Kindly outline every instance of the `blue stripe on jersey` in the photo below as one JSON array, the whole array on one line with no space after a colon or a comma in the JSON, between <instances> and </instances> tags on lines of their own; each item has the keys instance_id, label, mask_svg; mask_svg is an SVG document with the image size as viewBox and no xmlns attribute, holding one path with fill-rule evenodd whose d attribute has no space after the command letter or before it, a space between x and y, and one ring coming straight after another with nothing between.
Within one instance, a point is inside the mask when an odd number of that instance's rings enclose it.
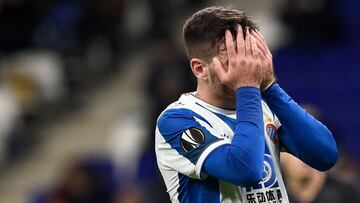
<instances>
[{"instance_id":1,"label":"blue stripe on jersey","mask_svg":"<svg viewBox=\"0 0 360 203\"><path fill-rule=\"evenodd\" d=\"M218 179L215 178L210 176L204 180L200 180L192 179L182 174L178 173L179 181L180 185L178 189L178 199L180 203L220 203L220 197L219 184Z\"/></svg>"},{"instance_id":2,"label":"blue stripe on jersey","mask_svg":"<svg viewBox=\"0 0 360 203\"><path fill-rule=\"evenodd\" d=\"M176 150L179 154L185 157L190 160L195 165L203 150L212 143L220 139L220 138L216 137L210 133L207 129L199 124L194 118L195 117L200 119L207 123L209 123L203 117L188 109L184 109L180 108L181 109L170 109L166 111L162 114L158 120L158 127L161 134L164 138L166 142L170 144L172 148ZM193 127L198 128L204 135L205 139L204 143L197 147L187 152L182 148L181 143L181 139L182 133L188 129Z\"/></svg>"}]
</instances>

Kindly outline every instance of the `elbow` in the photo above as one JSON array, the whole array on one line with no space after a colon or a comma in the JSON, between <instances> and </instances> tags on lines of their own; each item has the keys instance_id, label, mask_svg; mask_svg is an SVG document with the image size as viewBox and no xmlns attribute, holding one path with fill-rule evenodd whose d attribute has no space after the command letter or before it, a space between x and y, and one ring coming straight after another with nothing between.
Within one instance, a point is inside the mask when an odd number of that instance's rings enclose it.
<instances>
[{"instance_id":1,"label":"elbow","mask_svg":"<svg viewBox=\"0 0 360 203\"><path fill-rule=\"evenodd\" d=\"M236 175L235 180L233 184L244 187L254 186L260 181L262 180L262 176L264 171L264 148L264 142L256 146L252 145L256 150L245 150L239 147L233 146L229 152L228 157L228 162L231 169Z\"/></svg>"},{"instance_id":2,"label":"elbow","mask_svg":"<svg viewBox=\"0 0 360 203\"><path fill-rule=\"evenodd\" d=\"M236 173L240 175L238 177L234 177L237 179L232 183L238 186L244 187L248 187L256 185L258 182L262 180L262 176L264 168L263 167L263 163L259 164L256 165L258 166L247 167L244 169Z\"/></svg>"},{"instance_id":3,"label":"elbow","mask_svg":"<svg viewBox=\"0 0 360 203\"><path fill-rule=\"evenodd\" d=\"M335 144L334 145L334 146L329 147L329 148L323 156L320 162L322 162L321 163L317 169L320 171L324 171L328 170L333 167L336 163L338 159L338 155L339 156L337 148Z\"/></svg>"},{"instance_id":4,"label":"elbow","mask_svg":"<svg viewBox=\"0 0 360 203\"><path fill-rule=\"evenodd\" d=\"M323 171L324 171L328 170L333 167L336 163L338 159L339 155L335 140L334 139L332 134L329 130L329 138L326 146L324 146L324 151L322 161L322 167L318 170Z\"/></svg>"},{"instance_id":5,"label":"elbow","mask_svg":"<svg viewBox=\"0 0 360 203\"><path fill-rule=\"evenodd\" d=\"M338 159L339 156L337 147L335 141L332 139L325 143L320 147L318 145L317 150L313 151L312 156L309 155L309 157L313 157L313 159L311 160L313 168L314 168L320 171L326 171L333 167L336 163Z\"/></svg>"},{"instance_id":6,"label":"elbow","mask_svg":"<svg viewBox=\"0 0 360 203\"><path fill-rule=\"evenodd\" d=\"M264 169L262 163L260 167L253 168L248 170L248 176L244 182L244 186L246 187L253 186L258 183L258 182L262 180L262 176L263 172Z\"/></svg>"},{"instance_id":7,"label":"elbow","mask_svg":"<svg viewBox=\"0 0 360 203\"><path fill-rule=\"evenodd\" d=\"M314 150L308 151L311 153L307 156L309 156L311 160L313 168L314 168L320 171L326 171L333 167L336 163L338 159L339 156L337 146L332 134L327 128L325 128L326 130L318 134L321 139L317 139L315 143L312 148Z\"/></svg>"}]
</instances>

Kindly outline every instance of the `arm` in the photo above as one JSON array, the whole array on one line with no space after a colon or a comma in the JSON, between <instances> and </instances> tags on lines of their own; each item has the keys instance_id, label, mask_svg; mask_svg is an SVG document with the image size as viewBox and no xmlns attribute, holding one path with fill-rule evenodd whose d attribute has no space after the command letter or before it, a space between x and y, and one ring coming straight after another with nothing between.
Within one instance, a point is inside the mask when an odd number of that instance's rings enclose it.
<instances>
[{"instance_id":1,"label":"arm","mask_svg":"<svg viewBox=\"0 0 360 203\"><path fill-rule=\"evenodd\" d=\"M207 157L204 167L204 171L209 174L220 179L231 182L237 185L246 186L252 185L260 180L263 170L264 152L265 148L264 131L261 98L259 89L262 81L262 75L261 64L258 49L255 38L251 35L247 27L246 32L245 41L243 34L242 27L238 24L236 41L237 51L231 33L228 29L225 33L225 41L227 50L228 60L227 67L224 66L217 57L213 58L214 69L222 83L223 83L236 92L236 103L237 113L235 133L231 144L220 147Z\"/></svg>"},{"instance_id":2,"label":"arm","mask_svg":"<svg viewBox=\"0 0 360 203\"><path fill-rule=\"evenodd\" d=\"M267 103L271 109L277 116L281 122L282 126L279 128L280 140L281 146L288 152L294 155L309 165L318 170L324 171L332 167L336 162L338 158L338 154L335 141L331 133L327 128L327 127L317 120L298 105L278 84L274 83L262 94Z\"/></svg>"},{"instance_id":3,"label":"arm","mask_svg":"<svg viewBox=\"0 0 360 203\"><path fill-rule=\"evenodd\" d=\"M261 180L261 176L263 169L264 151L265 147L263 119L260 91L258 88L252 87L244 87L237 90L237 116L235 133L231 144L223 145L219 147L209 154L204 163L203 169L207 174L240 186L250 186Z\"/></svg>"},{"instance_id":4,"label":"arm","mask_svg":"<svg viewBox=\"0 0 360 203\"><path fill-rule=\"evenodd\" d=\"M323 171L332 167L336 162L338 158L337 148L331 132L322 124L304 110L288 95L281 89L279 85L275 83L275 75L272 60L272 56L265 39L259 32L255 31L251 33L256 39L258 47L259 47L263 73L263 79L261 87L264 98L273 112L277 115L282 125L279 130L281 146L289 152L296 156L309 165L316 169Z\"/></svg>"}]
</instances>

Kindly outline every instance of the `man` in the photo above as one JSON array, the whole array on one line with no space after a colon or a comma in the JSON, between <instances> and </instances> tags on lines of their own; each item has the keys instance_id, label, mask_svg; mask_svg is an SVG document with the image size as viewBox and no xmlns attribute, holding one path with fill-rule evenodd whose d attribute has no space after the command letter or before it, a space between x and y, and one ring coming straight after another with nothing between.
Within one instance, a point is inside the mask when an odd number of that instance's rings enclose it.
<instances>
[{"instance_id":1,"label":"man","mask_svg":"<svg viewBox=\"0 0 360 203\"><path fill-rule=\"evenodd\" d=\"M234 9L221 7L209 7L195 13L186 21L183 30L185 44L192 72L197 77L197 91L182 95L178 101L170 105L159 117L157 122L155 147L158 164L172 202L208 203L219 202L247 202L251 203L270 202L289 202L279 166L280 148L296 156L315 169L324 171L332 167L336 162L338 155L335 142L329 130L295 103L280 87L275 81L271 54L264 39L258 31L256 24L243 12Z\"/></svg>"},{"instance_id":2,"label":"man","mask_svg":"<svg viewBox=\"0 0 360 203\"><path fill-rule=\"evenodd\" d=\"M340 176L339 171L332 171L332 173L320 172L311 168L295 157L287 153L283 153L281 156L281 163L283 167L283 171L286 187L287 185L289 199L291 203L338 203L342 202L351 203L356 203L360 202L360 192L358 187L354 183L347 180Z\"/></svg>"}]
</instances>

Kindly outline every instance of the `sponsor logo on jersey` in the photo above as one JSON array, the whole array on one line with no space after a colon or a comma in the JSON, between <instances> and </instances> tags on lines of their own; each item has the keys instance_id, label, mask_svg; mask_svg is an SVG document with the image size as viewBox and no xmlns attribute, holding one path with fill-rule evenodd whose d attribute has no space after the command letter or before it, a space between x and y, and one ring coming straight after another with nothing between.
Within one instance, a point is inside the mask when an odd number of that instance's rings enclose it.
<instances>
[{"instance_id":1,"label":"sponsor logo on jersey","mask_svg":"<svg viewBox=\"0 0 360 203\"><path fill-rule=\"evenodd\" d=\"M181 137L181 145L183 149L187 152L198 147L205 142L205 137L202 131L197 128L195 128L193 127L183 132L182 136Z\"/></svg>"},{"instance_id":2,"label":"sponsor logo on jersey","mask_svg":"<svg viewBox=\"0 0 360 203\"><path fill-rule=\"evenodd\" d=\"M267 145L265 149L264 160L262 178L262 180L255 185L251 187L246 187L245 194L246 199L245 200L246 203L279 203L283 202L283 196L277 179L274 164L268 148Z\"/></svg>"},{"instance_id":3,"label":"sponsor logo on jersey","mask_svg":"<svg viewBox=\"0 0 360 203\"><path fill-rule=\"evenodd\" d=\"M255 185L251 187L247 187L247 191L250 191L256 189L261 189L278 187L278 185L275 171L274 164L270 155L269 154L265 154L264 157L263 169L262 176L262 180L258 183Z\"/></svg>"}]
</instances>

